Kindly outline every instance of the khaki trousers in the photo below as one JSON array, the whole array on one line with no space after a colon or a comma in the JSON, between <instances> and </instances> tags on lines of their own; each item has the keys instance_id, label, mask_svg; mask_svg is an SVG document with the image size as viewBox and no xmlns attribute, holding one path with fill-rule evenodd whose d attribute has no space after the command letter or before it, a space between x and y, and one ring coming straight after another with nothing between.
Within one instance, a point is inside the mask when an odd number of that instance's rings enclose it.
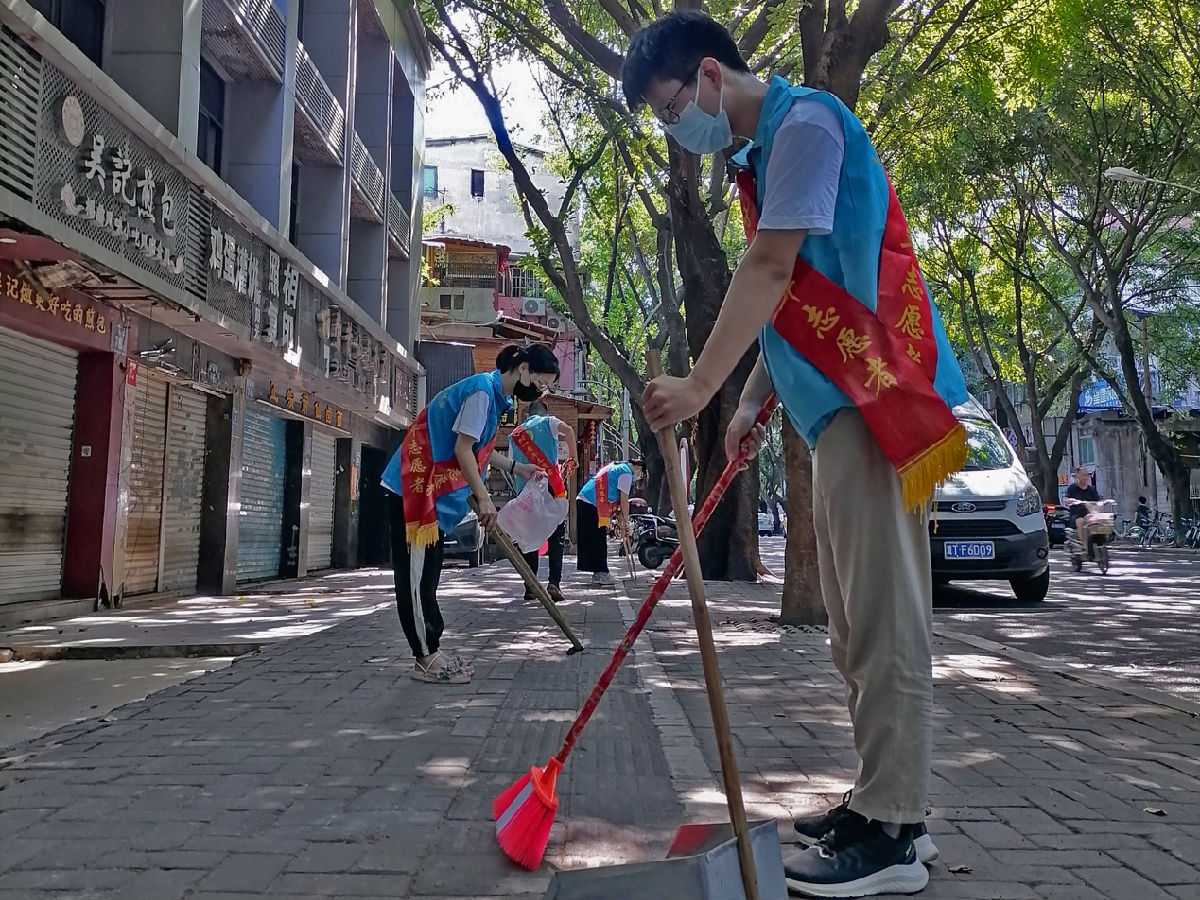
<instances>
[{"instance_id":1,"label":"khaki trousers","mask_svg":"<svg viewBox=\"0 0 1200 900\"><path fill-rule=\"evenodd\" d=\"M813 505L821 590L828 614L832 656L847 685L847 702L860 764L849 807L867 818L892 823L917 823L925 817L930 775L932 735L932 579L927 516L903 512L899 478L857 409L840 410L819 436L813 459Z\"/></svg>"}]
</instances>

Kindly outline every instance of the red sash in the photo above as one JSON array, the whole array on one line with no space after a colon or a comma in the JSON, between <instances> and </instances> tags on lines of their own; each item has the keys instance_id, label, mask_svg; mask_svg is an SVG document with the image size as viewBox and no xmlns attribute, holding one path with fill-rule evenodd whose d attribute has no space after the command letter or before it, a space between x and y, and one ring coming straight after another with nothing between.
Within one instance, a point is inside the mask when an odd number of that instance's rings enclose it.
<instances>
[{"instance_id":1,"label":"red sash","mask_svg":"<svg viewBox=\"0 0 1200 900\"><path fill-rule=\"evenodd\" d=\"M597 474L595 487L599 526L604 528L609 525L614 504L608 498L608 477L609 467L605 466Z\"/></svg>"},{"instance_id":2,"label":"red sash","mask_svg":"<svg viewBox=\"0 0 1200 900\"><path fill-rule=\"evenodd\" d=\"M428 546L438 541L437 499L468 485L455 457L439 462L432 461L432 451L427 422L427 410L423 408L403 441L401 463L401 484L407 543L411 546ZM481 474L494 450L495 438L475 453Z\"/></svg>"},{"instance_id":3,"label":"red sash","mask_svg":"<svg viewBox=\"0 0 1200 900\"><path fill-rule=\"evenodd\" d=\"M787 343L836 384L856 405L900 477L904 509L912 512L923 507L941 480L966 465L966 433L934 386L937 352L930 301L914 253L906 220L890 182L889 206L880 254L877 306L874 313L843 288L798 256L790 285L773 316L772 324ZM752 241L757 227L755 180L744 170L737 177L743 221L748 240Z\"/></svg>"},{"instance_id":4,"label":"red sash","mask_svg":"<svg viewBox=\"0 0 1200 900\"><path fill-rule=\"evenodd\" d=\"M510 439L530 463L546 472L549 480L549 486L556 498L566 497L567 489L560 470L556 462L552 463L526 430L521 426L517 426L512 433Z\"/></svg>"}]
</instances>

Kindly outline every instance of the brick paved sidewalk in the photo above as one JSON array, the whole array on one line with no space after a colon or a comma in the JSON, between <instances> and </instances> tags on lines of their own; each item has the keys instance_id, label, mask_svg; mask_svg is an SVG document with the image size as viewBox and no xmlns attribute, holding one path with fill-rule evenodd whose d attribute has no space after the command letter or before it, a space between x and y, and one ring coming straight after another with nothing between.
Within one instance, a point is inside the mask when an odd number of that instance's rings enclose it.
<instances>
[{"instance_id":1,"label":"brick paved sidewalk","mask_svg":"<svg viewBox=\"0 0 1200 900\"><path fill-rule=\"evenodd\" d=\"M1158 704L1113 688L1093 685L951 639L935 638L935 738L930 831L941 852L923 898L1112 898L1200 897L1200 722L1195 713ZM779 587L769 585L709 585L708 595L750 814L780 818L783 840L791 839L786 824L793 815L822 810L838 800L852 777L854 761L848 719L824 635L780 627L769 620L779 609ZM698 648L689 627L690 607L683 587L673 587L659 608L652 641L677 704L699 738L708 770L719 771L706 702L700 683ZM690 771L671 771L689 816L717 815L719 798L698 782L690 785Z\"/></svg>"},{"instance_id":2,"label":"brick paved sidewalk","mask_svg":"<svg viewBox=\"0 0 1200 900\"><path fill-rule=\"evenodd\" d=\"M413 683L400 629L390 608L352 618L337 627L267 646L233 665L0 754L0 897L432 897L541 896L553 867L661 858L678 823L723 818L716 759L685 591L674 587L584 735L559 781L561 803L545 866L532 874L509 865L495 847L489 806L494 793L552 754L640 601L570 582L564 611L591 650L566 658L565 643L540 608L524 604L515 574L500 565L446 574L447 649L475 658L476 679L470 686L440 687ZM1195 897L1200 879L1200 768L1195 717L1110 689L1083 683L946 639L938 644L933 836L943 851L924 897ZM710 595L751 815L780 818L824 807L842 792L854 760L840 690L822 635L781 629L766 619L778 608L777 587L712 585Z\"/></svg>"}]
</instances>

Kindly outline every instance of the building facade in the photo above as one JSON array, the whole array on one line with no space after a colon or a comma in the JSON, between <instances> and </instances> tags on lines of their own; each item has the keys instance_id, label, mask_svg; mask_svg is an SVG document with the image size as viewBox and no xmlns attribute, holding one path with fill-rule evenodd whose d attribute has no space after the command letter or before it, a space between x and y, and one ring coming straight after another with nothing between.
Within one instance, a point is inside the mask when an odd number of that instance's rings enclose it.
<instances>
[{"instance_id":1,"label":"building facade","mask_svg":"<svg viewBox=\"0 0 1200 900\"><path fill-rule=\"evenodd\" d=\"M419 20L391 0L72 0L0 0L0 267L0 606L0 618L28 618L155 592L233 592L241 584L344 566L387 563L388 537L379 474L422 401L422 371L413 354L418 325L419 236L422 207L424 85L430 61Z\"/></svg>"},{"instance_id":2,"label":"building facade","mask_svg":"<svg viewBox=\"0 0 1200 900\"><path fill-rule=\"evenodd\" d=\"M579 330L561 308L556 308L516 200L512 177L488 134L462 137L429 137L421 178L426 209L439 211L436 225L423 234L424 279L419 290L422 335L417 354L428 370L429 394L467 374L492 370L497 354L505 345L538 342L550 345L559 361L561 374L555 393L545 401L549 412L574 428L580 443L576 450L585 477L595 471L601 426L615 410L582 391L588 349ZM566 187L546 165L543 152L531 147L519 147L535 183L555 211L561 207ZM505 450L513 426L525 416L524 404L502 421L496 445ZM500 474L493 472L488 486L501 501L511 495L511 487ZM569 217L568 234L578 257L578 213Z\"/></svg>"}]
</instances>

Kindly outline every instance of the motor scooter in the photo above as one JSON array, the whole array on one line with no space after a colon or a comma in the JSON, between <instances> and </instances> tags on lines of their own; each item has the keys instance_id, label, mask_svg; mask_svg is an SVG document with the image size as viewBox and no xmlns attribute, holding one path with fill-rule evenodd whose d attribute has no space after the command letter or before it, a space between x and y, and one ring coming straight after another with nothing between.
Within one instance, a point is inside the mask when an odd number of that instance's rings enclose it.
<instances>
[{"instance_id":1,"label":"motor scooter","mask_svg":"<svg viewBox=\"0 0 1200 900\"><path fill-rule=\"evenodd\" d=\"M1082 570L1085 559L1096 562L1101 574L1107 574L1109 567L1108 544L1112 542L1116 530L1115 521L1116 501L1109 499L1098 501L1074 501L1078 503L1084 503L1087 511L1084 517L1084 529L1087 545L1086 551L1080 541L1077 527L1068 526L1066 530L1067 541L1066 548L1070 556L1074 570L1078 572Z\"/></svg>"},{"instance_id":2,"label":"motor scooter","mask_svg":"<svg viewBox=\"0 0 1200 900\"><path fill-rule=\"evenodd\" d=\"M659 568L674 552L679 545L678 533L674 522L656 515L647 513L639 515L631 515L633 530L632 548L642 566L651 570Z\"/></svg>"}]
</instances>

